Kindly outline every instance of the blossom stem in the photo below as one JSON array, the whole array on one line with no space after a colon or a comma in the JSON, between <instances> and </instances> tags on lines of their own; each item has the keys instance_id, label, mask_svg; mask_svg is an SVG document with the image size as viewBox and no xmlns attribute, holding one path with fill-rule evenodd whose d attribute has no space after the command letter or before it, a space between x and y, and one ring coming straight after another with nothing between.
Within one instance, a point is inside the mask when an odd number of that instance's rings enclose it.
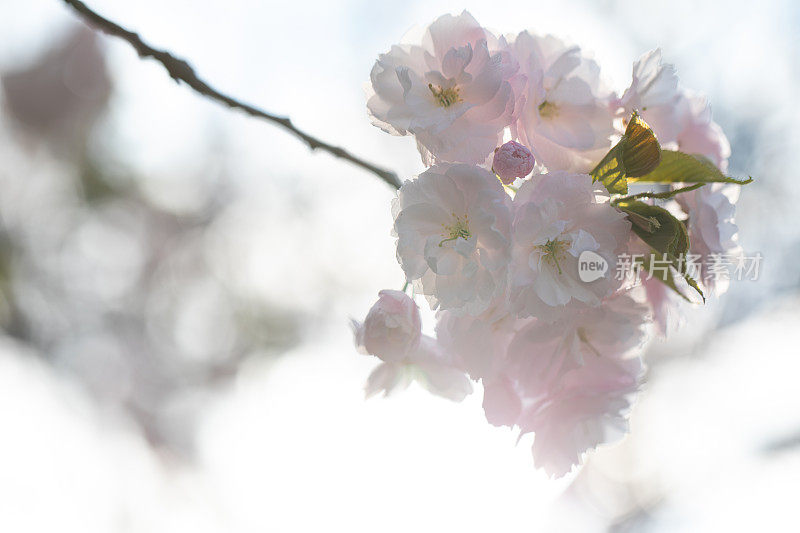
<instances>
[{"instance_id":1,"label":"blossom stem","mask_svg":"<svg viewBox=\"0 0 800 533\"><path fill-rule=\"evenodd\" d=\"M268 121L290 132L306 144L312 150L322 150L338 158L343 159L372 173L394 188L399 189L402 183L396 173L377 166L354 155L343 148L329 144L295 127L289 118L272 114L222 93L197 76L191 65L186 61L173 55L167 51L154 48L143 41L137 33L128 30L96 13L80 0L63 0L65 4L73 8L87 24L96 28L105 33L122 39L129 43L142 58L151 57L160 63L175 81L182 81L196 92L231 108L240 110L251 116Z\"/></svg>"}]
</instances>

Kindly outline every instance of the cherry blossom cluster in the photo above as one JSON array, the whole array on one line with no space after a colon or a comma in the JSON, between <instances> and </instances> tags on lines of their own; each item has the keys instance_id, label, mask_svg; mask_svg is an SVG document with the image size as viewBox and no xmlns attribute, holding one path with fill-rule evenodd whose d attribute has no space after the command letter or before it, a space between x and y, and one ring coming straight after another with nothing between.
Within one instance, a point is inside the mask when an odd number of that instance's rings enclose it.
<instances>
[{"instance_id":1,"label":"cherry blossom cluster","mask_svg":"<svg viewBox=\"0 0 800 533\"><path fill-rule=\"evenodd\" d=\"M433 393L459 402L473 390L473 381L482 383L484 415L491 424L518 428L521 434L533 433L533 462L552 476L563 476L581 461L586 451L626 434L628 414L643 377L642 348L652 333L664 335L672 328L689 287L677 270L671 278L620 279L614 274L619 257L653 250L650 242L640 237L647 223L659 229L658 221L619 207L609 185L592 172L625 133L632 116L639 116L658 140L656 148L694 154L725 172L730 148L704 97L682 87L672 66L662 62L659 49L647 53L634 62L631 84L619 95L604 83L598 64L579 48L553 36L524 31L516 35L495 36L466 12L438 17L418 40L395 45L379 57L371 72L367 106L374 125L395 136L413 135L427 170L403 184L392 204L398 261L408 282L403 290L383 290L363 322L353 323L359 349L382 360L367 380L367 395L392 393L414 380ZM739 187L728 182L680 189L681 183L661 185L680 194L644 197L637 205L661 205L684 225L693 254L735 254L738 249L734 210ZM587 253L607 266L606 274L587 282L579 275L581 256ZM424 298L436 313L435 337L423 334L417 299ZM700 282L696 289L706 295L726 288Z\"/></svg>"}]
</instances>

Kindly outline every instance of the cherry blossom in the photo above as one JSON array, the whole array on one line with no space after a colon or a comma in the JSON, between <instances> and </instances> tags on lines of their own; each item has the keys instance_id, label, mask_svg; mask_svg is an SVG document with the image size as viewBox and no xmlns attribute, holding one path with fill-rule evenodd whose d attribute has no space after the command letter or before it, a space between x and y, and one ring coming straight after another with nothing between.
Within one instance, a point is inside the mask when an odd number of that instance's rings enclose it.
<instances>
[{"instance_id":1,"label":"cherry blossom","mask_svg":"<svg viewBox=\"0 0 800 533\"><path fill-rule=\"evenodd\" d=\"M412 281L416 290L427 297L433 308L447 309L476 315L482 313L505 290L510 250L511 201L497 178L484 168L463 164L433 166L417 178L406 182L393 202L394 230L397 236L397 256L408 280Z\"/></svg>"},{"instance_id":2,"label":"cherry blossom","mask_svg":"<svg viewBox=\"0 0 800 533\"><path fill-rule=\"evenodd\" d=\"M407 43L393 46L388 53L381 54L371 72L367 107L375 125L394 135L413 134L426 162L451 161L481 163L500 143L503 130L514 121L517 98L514 88L525 81L517 76L518 65L506 48L505 41L484 30L467 11L458 16L446 15L440 17L427 28L421 42Z\"/></svg>"},{"instance_id":3,"label":"cherry blossom","mask_svg":"<svg viewBox=\"0 0 800 533\"><path fill-rule=\"evenodd\" d=\"M728 289L729 276L714 271L714 269L727 269L731 261L735 262L737 256L741 254L741 249L738 243L738 228L734 221L735 205L738 198L739 188L731 184L713 183L677 197L678 203L688 215L688 231L691 245L690 253L698 256L697 261L700 267L700 278L706 287L717 294L723 293Z\"/></svg>"},{"instance_id":4,"label":"cherry blossom","mask_svg":"<svg viewBox=\"0 0 800 533\"><path fill-rule=\"evenodd\" d=\"M410 353L406 359L400 362L382 362L368 377L365 392L368 398L382 392L386 397L397 391L405 389L410 383L415 381L431 393L457 402L461 401L472 392L472 385L468 378L462 371L443 355L436 344L436 340L424 335L417 349Z\"/></svg>"},{"instance_id":5,"label":"cherry blossom","mask_svg":"<svg viewBox=\"0 0 800 533\"><path fill-rule=\"evenodd\" d=\"M383 361L367 379L367 394L389 394L416 381L435 394L459 401L472 391L472 381L482 384L484 416L491 425L518 428L521 436L532 432L534 464L557 478L571 471L590 449L615 441L628 431L628 414L642 383L645 370L641 355L652 332L663 337L677 326L694 278L705 292L724 292L727 278L713 276L740 253L734 214L739 187L724 182L681 191L684 170L665 164L662 174L633 173L640 158L658 164L658 146L706 158L725 172L731 148L704 97L682 86L672 65L664 63L659 48L645 53L634 62L631 83L619 97L601 80L599 65L580 50L556 37L524 31L512 37L495 37L466 13L439 17L419 38L391 48L373 67L368 107L375 124L394 135L414 135L428 170L403 184L392 204L396 255L413 297L400 291L383 291L362 325L355 322L357 345ZM663 249L683 254L688 249L688 279L674 269L666 282L643 267L642 258ZM435 338L421 334L419 311L412 298L423 295L436 315ZM642 122L647 142L618 130L637 111L659 139L656 144ZM626 188L650 182L662 184L642 194ZM692 157L676 156L683 164L709 170ZM611 179L624 179L624 187L604 186Z\"/></svg>"},{"instance_id":6,"label":"cherry blossom","mask_svg":"<svg viewBox=\"0 0 800 533\"><path fill-rule=\"evenodd\" d=\"M549 35L542 37L523 30L514 40L511 46L527 81L524 107L513 129L523 144L531 148L537 160L552 170L587 172L603 157L610 147L613 130L612 93L601 80L598 64L583 55L579 47L568 45L556 37Z\"/></svg>"},{"instance_id":7,"label":"cherry blossom","mask_svg":"<svg viewBox=\"0 0 800 533\"><path fill-rule=\"evenodd\" d=\"M379 293L379 299L372 307L363 323L352 321L356 345L364 352L377 357L383 361L369 376L365 389L368 398L382 391L387 396L397 390L403 389L415 380L430 392L459 402L472 391L472 386L463 371L439 347L435 339L421 334L421 326L418 307L410 297L401 291L384 290Z\"/></svg>"},{"instance_id":8,"label":"cherry blossom","mask_svg":"<svg viewBox=\"0 0 800 533\"><path fill-rule=\"evenodd\" d=\"M657 277L648 276L643 272L641 286L643 293L643 299L650 308L655 332L662 338L666 338L672 331L677 330L684 318L680 310L681 298L661 281ZM687 287L684 292L690 292Z\"/></svg>"},{"instance_id":9,"label":"cherry blossom","mask_svg":"<svg viewBox=\"0 0 800 533\"><path fill-rule=\"evenodd\" d=\"M514 141L509 141L494 151L492 166L492 170L500 179L504 184L508 185L514 182L518 178L524 178L533 171L535 163L535 159L531 152L524 146Z\"/></svg>"},{"instance_id":10,"label":"cherry blossom","mask_svg":"<svg viewBox=\"0 0 800 533\"><path fill-rule=\"evenodd\" d=\"M646 269L630 270L630 279L626 281L631 296L648 307L648 313L652 320L654 333L663 339L670 333L678 329L684 318L681 307L683 298ZM653 253L652 249L633 233L628 245L629 255L633 257L645 257ZM684 294L690 294L692 290L680 276L674 276L676 287ZM676 204L673 210L682 216L684 215Z\"/></svg>"},{"instance_id":11,"label":"cherry blossom","mask_svg":"<svg viewBox=\"0 0 800 533\"><path fill-rule=\"evenodd\" d=\"M625 294L606 301L602 306L583 311L550 325L537 320L516 334L508 349L509 374L517 380L516 390L523 408L515 421L523 433L535 433L533 449L535 463L552 475L561 476L579 461L581 453L600 444L611 442L626 432L626 410L630 403L630 397L638 388L643 370L637 352L647 338L648 310ZM506 399L507 421L516 410L516 404ZM500 419L499 408L495 407L492 416Z\"/></svg>"},{"instance_id":12,"label":"cherry blossom","mask_svg":"<svg viewBox=\"0 0 800 533\"><path fill-rule=\"evenodd\" d=\"M727 161L731 153L729 141L719 125L712 120L711 108L706 97L693 91L683 90L683 98L686 104L683 124L683 128L677 137L679 150L689 153L703 155L715 163L723 172L727 170Z\"/></svg>"},{"instance_id":13,"label":"cherry blossom","mask_svg":"<svg viewBox=\"0 0 800 533\"><path fill-rule=\"evenodd\" d=\"M633 111L638 111L643 118L652 128L661 144L675 143L683 128L686 113L689 105L678 86L679 80L673 65L662 63L661 49L654 49L641 56L634 64L631 84L624 92L617 105L622 108L624 117L629 117Z\"/></svg>"},{"instance_id":14,"label":"cherry blossom","mask_svg":"<svg viewBox=\"0 0 800 533\"><path fill-rule=\"evenodd\" d=\"M598 305L602 299L618 288L621 283L613 277L618 255L624 251L629 236L630 224L623 215L608 203L602 185L593 182L589 175L554 172L535 177L520 188L514 200L515 214L512 231L514 243L510 277L511 304L520 316L532 316L551 321L574 308ZM581 281L578 276L578 260L581 253L589 250L603 258L609 266L607 275L589 283Z\"/></svg>"},{"instance_id":15,"label":"cherry blossom","mask_svg":"<svg viewBox=\"0 0 800 533\"><path fill-rule=\"evenodd\" d=\"M439 314L436 328L437 338L440 345L445 352L451 354L452 358L460 361L463 369L474 379L493 378L499 374L503 367L507 347L514 333L514 326L516 321L504 320L493 323L483 319L483 317L459 316L449 312L443 312Z\"/></svg>"},{"instance_id":16,"label":"cherry blossom","mask_svg":"<svg viewBox=\"0 0 800 533\"><path fill-rule=\"evenodd\" d=\"M683 195L679 195L676 200L688 217L688 227L691 246L690 252L699 256L699 263L701 267L701 280L707 288L719 294L727 290L729 279L725 276L718 276L713 272L709 272L709 267L716 261L721 269L725 267L719 261L735 261L735 257L741 254L741 249L738 243L738 228L734 221L736 204L739 194L739 187L732 184L713 183ZM721 128L712 119L710 106L706 98L696 93L687 91L684 96L689 104L684 128L678 138L678 146L683 151L707 157L723 171L727 169L730 145Z\"/></svg>"},{"instance_id":17,"label":"cherry blossom","mask_svg":"<svg viewBox=\"0 0 800 533\"><path fill-rule=\"evenodd\" d=\"M646 325L650 318L647 307L633 300L630 296L622 294L606 301L601 306L584 309L552 323L541 320L534 320L516 333L509 344L506 359L506 372L513 375L526 393L535 395L555 382L567 372L578 368L594 358L613 358L628 357L644 343L648 332Z\"/></svg>"},{"instance_id":18,"label":"cherry blossom","mask_svg":"<svg viewBox=\"0 0 800 533\"><path fill-rule=\"evenodd\" d=\"M632 397L640 385L643 368L639 358L619 359L597 357L586 360L583 365L565 374L555 387L535 399L525 407L517 422L523 433L534 432L534 440L532 450L535 464L554 477L563 476L579 463L585 452L602 444L614 443L628 432L627 414L632 404Z\"/></svg>"},{"instance_id":19,"label":"cherry blossom","mask_svg":"<svg viewBox=\"0 0 800 533\"><path fill-rule=\"evenodd\" d=\"M404 359L419 346L421 334L421 325L419 309L412 299L403 292L394 290L381 290L379 294L379 299L370 310L362 324L353 322L357 345L362 346L367 353L376 356L385 361L400 361Z\"/></svg>"}]
</instances>

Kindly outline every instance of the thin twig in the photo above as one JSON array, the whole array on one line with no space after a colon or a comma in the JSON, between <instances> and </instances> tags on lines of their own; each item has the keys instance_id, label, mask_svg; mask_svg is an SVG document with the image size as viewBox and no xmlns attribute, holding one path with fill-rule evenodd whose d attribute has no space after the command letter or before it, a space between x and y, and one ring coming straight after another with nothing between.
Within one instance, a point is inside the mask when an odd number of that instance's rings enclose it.
<instances>
[{"instance_id":1,"label":"thin twig","mask_svg":"<svg viewBox=\"0 0 800 533\"><path fill-rule=\"evenodd\" d=\"M200 94L224 104L231 108L239 109L252 116L264 119L286 129L307 144L311 150L323 150L338 158L344 159L376 175L395 189L401 187L401 181L395 173L377 166L353 155L344 149L327 143L306 133L294 126L288 117L277 116L223 94L198 77L190 64L166 51L155 49L144 42L137 33L128 30L96 13L79 0L62 0L70 6L83 18L85 22L107 34L121 38L130 44L142 58L150 57L161 63L174 80L183 82Z\"/></svg>"},{"instance_id":2,"label":"thin twig","mask_svg":"<svg viewBox=\"0 0 800 533\"><path fill-rule=\"evenodd\" d=\"M705 183L696 183L689 186L658 193L654 192L644 192L619 198L612 200L612 204L616 205L623 202L627 202L640 199L640 198L659 199L671 199L677 195L695 190L707 184Z\"/></svg>"}]
</instances>

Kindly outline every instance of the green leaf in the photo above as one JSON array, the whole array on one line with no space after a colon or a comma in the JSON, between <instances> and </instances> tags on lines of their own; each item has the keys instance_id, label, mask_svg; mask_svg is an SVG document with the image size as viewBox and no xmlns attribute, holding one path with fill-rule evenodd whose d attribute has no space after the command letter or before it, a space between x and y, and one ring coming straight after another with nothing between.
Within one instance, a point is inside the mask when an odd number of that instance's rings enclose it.
<instances>
[{"instance_id":1,"label":"green leaf","mask_svg":"<svg viewBox=\"0 0 800 533\"><path fill-rule=\"evenodd\" d=\"M621 141L611 149L591 173L594 182L601 181L608 191L612 194L627 194L627 179L621 156L623 140L619 140Z\"/></svg>"},{"instance_id":2,"label":"green leaf","mask_svg":"<svg viewBox=\"0 0 800 533\"><path fill-rule=\"evenodd\" d=\"M681 274L684 279L701 297L704 303L707 302L703 292L700 288L695 280L685 272L681 273Z\"/></svg>"},{"instance_id":3,"label":"green leaf","mask_svg":"<svg viewBox=\"0 0 800 533\"><path fill-rule=\"evenodd\" d=\"M705 183L697 183L697 184L659 193L645 192L616 199L611 202L615 205L621 202L626 202L642 198L663 199L670 199L679 194L695 190L705 185Z\"/></svg>"},{"instance_id":4,"label":"green leaf","mask_svg":"<svg viewBox=\"0 0 800 533\"><path fill-rule=\"evenodd\" d=\"M629 177L630 181L635 182L676 183L731 183L743 185L753 182L752 178L741 180L726 176L707 158L699 155L685 153L677 151L670 151L664 150L661 155L661 162L654 170L641 176Z\"/></svg>"},{"instance_id":5,"label":"green leaf","mask_svg":"<svg viewBox=\"0 0 800 533\"><path fill-rule=\"evenodd\" d=\"M660 146L652 130L635 111L629 121L625 133L620 140L606 155L591 172L594 181L601 181L610 194L627 194L627 184L629 178L641 176L650 172L659 165L661 154Z\"/></svg>"},{"instance_id":6,"label":"green leaf","mask_svg":"<svg viewBox=\"0 0 800 533\"><path fill-rule=\"evenodd\" d=\"M683 235L686 231L682 223L664 208L647 204L637 200L619 201L616 206L626 214L632 223L632 229L640 238L658 252L676 255L687 250L680 247L684 242ZM685 243L688 244L688 237Z\"/></svg>"},{"instance_id":7,"label":"green leaf","mask_svg":"<svg viewBox=\"0 0 800 533\"><path fill-rule=\"evenodd\" d=\"M662 255L669 263L705 301L704 294L696 282L687 273L687 265L685 259L689 249L689 236L684 224L665 209L636 200L625 200L617 202L616 206L627 215L632 224L632 231L658 254Z\"/></svg>"},{"instance_id":8,"label":"green leaf","mask_svg":"<svg viewBox=\"0 0 800 533\"><path fill-rule=\"evenodd\" d=\"M649 272L651 276L659 280L681 297L688 302L695 303L678 288L673 273L676 269L671 265L664 269L656 268L651 264L651 260L654 256L655 251L653 250L650 256L644 256L636 261L641 263L642 267ZM704 294L695 281L685 273L681 275L694 290L697 291L705 303Z\"/></svg>"},{"instance_id":9,"label":"green leaf","mask_svg":"<svg viewBox=\"0 0 800 533\"><path fill-rule=\"evenodd\" d=\"M636 260L640 262L643 268L651 274L651 276L657 279L666 285L681 297L688 302L693 303L691 299L681 292L676 285L673 273L674 268L670 267L666 269L654 269L651 263L652 253L656 253L653 250L650 256L644 256Z\"/></svg>"}]
</instances>

